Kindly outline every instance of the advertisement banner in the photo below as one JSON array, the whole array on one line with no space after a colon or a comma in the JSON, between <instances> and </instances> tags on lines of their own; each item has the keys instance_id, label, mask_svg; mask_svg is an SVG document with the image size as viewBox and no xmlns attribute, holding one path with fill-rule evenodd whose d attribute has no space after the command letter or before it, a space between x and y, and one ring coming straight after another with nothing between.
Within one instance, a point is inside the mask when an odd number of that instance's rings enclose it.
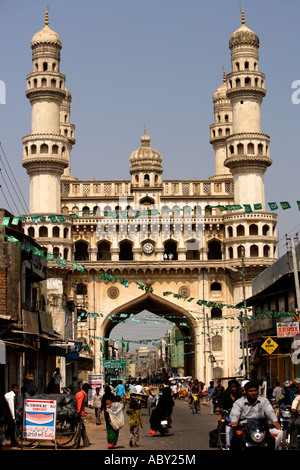
<instances>
[{"instance_id":1,"label":"advertisement banner","mask_svg":"<svg viewBox=\"0 0 300 470\"><path fill-rule=\"evenodd\" d=\"M91 406L93 397L94 396L96 392L96 388L100 388L100 396L102 396L104 392L103 389L103 374L90 374L88 377L88 383L91 387L88 393L88 405Z\"/></svg>"},{"instance_id":2,"label":"advertisement banner","mask_svg":"<svg viewBox=\"0 0 300 470\"><path fill-rule=\"evenodd\" d=\"M299 322L291 322L289 323L277 323L277 337L293 337L298 334L299 334Z\"/></svg>"},{"instance_id":3,"label":"advertisement banner","mask_svg":"<svg viewBox=\"0 0 300 470\"><path fill-rule=\"evenodd\" d=\"M23 439L46 440L56 440L56 411L57 407L56 400L24 399L23 422Z\"/></svg>"}]
</instances>

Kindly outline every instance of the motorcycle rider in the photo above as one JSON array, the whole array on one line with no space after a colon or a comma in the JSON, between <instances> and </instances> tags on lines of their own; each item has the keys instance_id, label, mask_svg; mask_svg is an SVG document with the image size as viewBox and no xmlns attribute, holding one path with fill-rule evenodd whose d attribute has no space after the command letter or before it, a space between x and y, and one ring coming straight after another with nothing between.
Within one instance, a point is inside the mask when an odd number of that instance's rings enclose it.
<instances>
[{"instance_id":1,"label":"motorcycle rider","mask_svg":"<svg viewBox=\"0 0 300 470\"><path fill-rule=\"evenodd\" d=\"M167 420L169 427L171 426L173 406L174 406L174 400L173 400L170 387L166 386L162 390L161 396L159 398L156 407L152 412L150 418L150 424L151 428L148 434L154 435L158 431L160 431L161 427L161 420Z\"/></svg>"},{"instance_id":2,"label":"motorcycle rider","mask_svg":"<svg viewBox=\"0 0 300 470\"><path fill-rule=\"evenodd\" d=\"M216 405L215 412L219 412L222 410L226 411L229 414L234 402L242 396L241 391L240 385L238 381L234 379L228 381L228 386L224 393L220 396ZM226 443L227 447L229 447L232 434L232 428L227 425L225 430L226 436Z\"/></svg>"},{"instance_id":3,"label":"motorcycle rider","mask_svg":"<svg viewBox=\"0 0 300 470\"><path fill-rule=\"evenodd\" d=\"M259 386L257 382L253 381L250 381L244 385L246 394L234 402L229 416L231 423L231 425L234 429L239 423L241 424L245 423L249 419L259 419L264 418L271 422L276 429L276 438L275 449L278 449L282 439L282 434L281 427L277 419L277 417L269 400L265 397L258 395Z\"/></svg>"}]
</instances>

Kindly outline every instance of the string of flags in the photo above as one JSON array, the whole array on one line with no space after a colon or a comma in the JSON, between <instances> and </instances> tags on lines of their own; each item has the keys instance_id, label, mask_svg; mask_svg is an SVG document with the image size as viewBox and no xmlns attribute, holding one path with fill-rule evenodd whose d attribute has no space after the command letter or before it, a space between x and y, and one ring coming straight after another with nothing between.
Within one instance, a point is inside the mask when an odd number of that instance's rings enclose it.
<instances>
[{"instance_id":1,"label":"string of flags","mask_svg":"<svg viewBox=\"0 0 300 470\"><path fill-rule=\"evenodd\" d=\"M189 206L182 208L175 206L176 207L160 210L156 209L134 210L129 211L125 210L115 211L103 211L104 217L120 218L121 217L133 217L137 218L146 215L161 215L166 212L178 212L182 211L187 212L197 212L197 208L194 209ZM245 210L246 213L250 213L253 211L262 210L263 208L261 203L254 203L253 205L249 204L245 204L211 205L206 206L209 208L216 208L223 212L224 211ZM49 218L52 223L61 223L67 221L66 217L60 214L51 214L49 215L30 215L29 217L34 224L38 224L38 222L47 222ZM280 209L286 210L292 208L290 201L281 201L279 202L268 202L269 210L274 211ZM18 225L20 220L26 223L27 217L23 216L19 216L15 217L4 217L1 226ZM101 215L97 212L84 212L80 211L76 213L69 213L67 217L70 217L74 219L78 219L80 215L84 216L97 215ZM296 201L299 212L300 210L300 201Z\"/></svg>"}]
</instances>

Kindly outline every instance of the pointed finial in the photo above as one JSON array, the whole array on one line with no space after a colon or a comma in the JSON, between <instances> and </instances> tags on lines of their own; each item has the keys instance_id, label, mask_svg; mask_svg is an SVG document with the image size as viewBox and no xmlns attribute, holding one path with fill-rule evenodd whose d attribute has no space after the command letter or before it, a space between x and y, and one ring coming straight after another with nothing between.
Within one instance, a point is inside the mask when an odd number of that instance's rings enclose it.
<instances>
[{"instance_id":1,"label":"pointed finial","mask_svg":"<svg viewBox=\"0 0 300 470\"><path fill-rule=\"evenodd\" d=\"M244 25L245 23L245 22L244 7L243 9L242 7L242 13L241 24Z\"/></svg>"},{"instance_id":2,"label":"pointed finial","mask_svg":"<svg viewBox=\"0 0 300 470\"><path fill-rule=\"evenodd\" d=\"M226 76L225 72L225 68L223 65L223 83L226 83Z\"/></svg>"},{"instance_id":3,"label":"pointed finial","mask_svg":"<svg viewBox=\"0 0 300 470\"><path fill-rule=\"evenodd\" d=\"M45 26L48 26L49 24L49 23L48 8L48 6L46 10L45 22Z\"/></svg>"}]
</instances>

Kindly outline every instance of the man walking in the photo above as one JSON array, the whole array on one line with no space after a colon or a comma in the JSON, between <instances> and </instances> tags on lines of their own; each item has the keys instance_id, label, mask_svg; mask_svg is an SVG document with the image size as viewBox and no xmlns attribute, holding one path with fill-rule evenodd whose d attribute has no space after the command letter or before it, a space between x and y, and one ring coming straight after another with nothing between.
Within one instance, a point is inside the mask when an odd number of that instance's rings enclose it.
<instances>
[{"instance_id":1,"label":"man walking","mask_svg":"<svg viewBox=\"0 0 300 470\"><path fill-rule=\"evenodd\" d=\"M6 393L4 397L8 405L10 412L7 416L7 429L6 434L10 437L11 443L11 447L18 447L18 446L15 435L15 429L16 417L15 413L16 403L16 397L19 390L19 385L15 383L11 385L11 388L10 392Z\"/></svg>"},{"instance_id":2,"label":"man walking","mask_svg":"<svg viewBox=\"0 0 300 470\"><path fill-rule=\"evenodd\" d=\"M88 391L90 388L89 384L85 383L84 383L82 387L82 390L75 395L75 396L77 403L77 410L81 417L81 435L83 442L83 447L87 447L91 444L88 437L85 426L84 422L83 417L85 413L85 403Z\"/></svg>"}]
</instances>

